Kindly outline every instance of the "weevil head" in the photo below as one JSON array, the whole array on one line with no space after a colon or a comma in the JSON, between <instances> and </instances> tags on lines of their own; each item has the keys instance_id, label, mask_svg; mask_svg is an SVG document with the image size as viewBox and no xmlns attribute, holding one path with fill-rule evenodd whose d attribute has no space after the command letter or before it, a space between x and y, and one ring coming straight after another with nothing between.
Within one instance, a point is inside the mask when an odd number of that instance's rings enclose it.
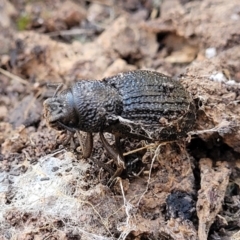
<instances>
[{"instance_id":1,"label":"weevil head","mask_svg":"<svg viewBox=\"0 0 240 240\"><path fill-rule=\"evenodd\" d=\"M71 131L72 130L73 131L76 126L78 120L77 115L75 111L73 97L72 93L70 89L68 89L63 91L44 101L43 106L44 104L44 116L46 119L49 126L58 130L62 130L66 129Z\"/></svg>"}]
</instances>

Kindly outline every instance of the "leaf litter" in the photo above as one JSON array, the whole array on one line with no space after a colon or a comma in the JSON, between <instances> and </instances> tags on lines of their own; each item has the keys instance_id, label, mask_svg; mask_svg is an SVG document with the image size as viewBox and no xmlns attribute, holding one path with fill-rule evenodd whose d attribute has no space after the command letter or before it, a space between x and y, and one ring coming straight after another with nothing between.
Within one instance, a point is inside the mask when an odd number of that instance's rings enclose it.
<instances>
[{"instance_id":1,"label":"leaf litter","mask_svg":"<svg viewBox=\"0 0 240 240\"><path fill-rule=\"evenodd\" d=\"M0 22L2 37L0 43L0 146L0 206L0 239L201 239L239 239L240 225L239 184L240 134L240 85L240 81L239 12L240 6L238 1L215 1L211 0L197 1L144 1L101 1L43 1L22 3L4 0ZM125 138L122 143L130 170L122 175L111 189L105 185L110 177L108 172L99 166L104 162L113 168L111 161L103 148L98 135L94 136L94 151L89 159L83 159L77 148L79 144L76 137L69 145L63 146L64 136L47 127L42 112L42 102L48 97L52 96L52 90L46 87L46 83L63 83L67 86L79 79L101 79L120 72L141 68L156 70L181 81L193 97L197 108L196 126L185 141L156 145ZM214 54L209 55L209 49L214 49ZM16 30L20 23L23 31ZM111 142L111 134L107 138Z\"/></svg>"}]
</instances>

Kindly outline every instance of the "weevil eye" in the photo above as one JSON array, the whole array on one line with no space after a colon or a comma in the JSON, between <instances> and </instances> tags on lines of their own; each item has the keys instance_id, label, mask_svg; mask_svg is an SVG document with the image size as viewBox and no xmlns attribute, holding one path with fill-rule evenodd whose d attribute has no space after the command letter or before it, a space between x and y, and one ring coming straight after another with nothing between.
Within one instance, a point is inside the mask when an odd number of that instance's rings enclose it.
<instances>
[{"instance_id":1,"label":"weevil eye","mask_svg":"<svg viewBox=\"0 0 240 240\"><path fill-rule=\"evenodd\" d=\"M44 104L44 108L49 110L50 111L54 111L58 109L61 105L59 101L58 100L54 98L50 98L50 99L45 100Z\"/></svg>"},{"instance_id":2,"label":"weevil eye","mask_svg":"<svg viewBox=\"0 0 240 240\"><path fill-rule=\"evenodd\" d=\"M50 113L51 112L55 114L61 113L59 112L62 110L62 106L60 103L56 102L55 102L53 103L50 105L49 106Z\"/></svg>"}]
</instances>

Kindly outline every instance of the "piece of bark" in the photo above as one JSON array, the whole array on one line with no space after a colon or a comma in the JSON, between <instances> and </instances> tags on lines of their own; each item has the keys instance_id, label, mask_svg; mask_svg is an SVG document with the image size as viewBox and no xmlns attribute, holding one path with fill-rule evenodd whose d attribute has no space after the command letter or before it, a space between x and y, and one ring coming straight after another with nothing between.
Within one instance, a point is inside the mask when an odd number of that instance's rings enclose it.
<instances>
[{"instance_id":1,"label":"piece of bark","mask_svg":"<svg viewBox=\"0 0 240 240\"><path fill-rule=\"evenodd\" d=\"M213 163L211 159L207 158L202 158L199 163L201 172L201 188L198 193L197 209L197 213L199 220L198 234L199 240L206 240L208 235L209 230L217 215L221 209L225 194L227 186L229 182L229 176L231 171L226 162L217 162L215 167L213 167Z\"/></svg>"}]
</instances>

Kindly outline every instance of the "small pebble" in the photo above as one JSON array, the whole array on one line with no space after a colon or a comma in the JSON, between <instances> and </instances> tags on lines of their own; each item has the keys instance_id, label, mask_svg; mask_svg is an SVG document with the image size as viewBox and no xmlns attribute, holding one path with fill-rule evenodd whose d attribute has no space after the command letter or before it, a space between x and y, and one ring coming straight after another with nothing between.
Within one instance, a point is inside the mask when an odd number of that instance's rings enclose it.
<instances>
[{"instance_id":1,"label":"small pebble","mask_svg":"<svg viewBox=\"0 0 240 240\"><path fill-rule=\"evenodd\" d=\"M215 57L217 54L216 48L212 48L214 47L210 48L207 48L205 51L205 57L209 59Z\"/></svg>"},{"instance_id":2,"label":"small pebble","mask_svg":"<svg viewBox=\"0 0 240 240\"><path fill-rule=\"evenodd\" d=\"M39 180L41 181L47 181L51 179L48 177L44 177Z\"/></svg>"}]
</instances>

